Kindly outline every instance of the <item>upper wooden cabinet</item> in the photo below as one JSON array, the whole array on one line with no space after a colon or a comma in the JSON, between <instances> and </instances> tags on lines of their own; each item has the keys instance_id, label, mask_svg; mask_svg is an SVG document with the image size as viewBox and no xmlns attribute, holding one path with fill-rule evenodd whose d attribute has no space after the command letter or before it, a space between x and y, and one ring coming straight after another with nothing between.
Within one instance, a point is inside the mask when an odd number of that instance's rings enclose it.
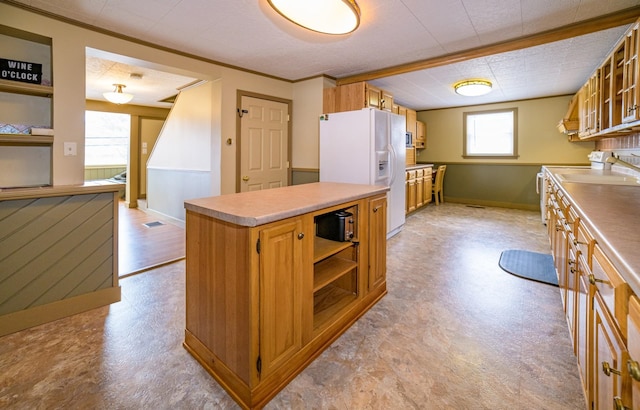
<instances>
[{"instance_id":1,"label":"upper wooden cabinet","mask_svg":"<svg viewBox=\"0 0 640 410\"><path fill-rule=\"evenodd\" d=\"M417 120L417 114L415 110L404 108L404 110L406 121L406 126L407 132L411 132L413 139L412 146L416 149L424 149L426 146L426 127L425 123Z\"/></svg>"},{"instance_id":2,"label":"upper wooden cabinet","mask_svg":"<svg viewBox=\"0 0 640 410\"><path fill-rule=\"evenodd\" d=\"M342 85L331 88L324 89L323 102L323 112L328 113L350 111L366 108L376 108L391 112L393 111L393 96L389 93L383 90L365 82L359 82L355 83Z\"/></svg>"},{"instance_id":3,"label":"upper wooden cabinet","mask_svg":"<svg viewBox=\"0 0 640 410\"><path fill-rule=\"evenodd\" d=\"M570 103L568 111L558 127L560 131L570 135L572 140L580 140L601 137L612 137L628 135L630 130L640 126L640 93L638 56L640 48L640 19L628 31L621 41L614 47L611 53L596 70ZM574 121L577 115L579 126L575 128Z\"/></svg>"},{"instance_id":4,"label":"upper wooden cabinet","mask_svg":"<svg viewBox=\"0 0 640 410\"><path fill-rule=\"evenodd\" d=\"M426 148L426 125L425 123L420 121L416 121L416 132L414 140L414 143L417 149L422 149Z\"/></svg>"},{"instance_id":5,"label":"upper wooden cabinet","mask_svg":"<svg viewBox=\"0 0 640 410\"><path fill-rule=\"evenodd\" d=\"M581 121L579 123L579 134L580 138L585 138L600 131L600 116L601 110L599 106L601 101L600 90L600 72L599 68L596 72L579 91L578 97Z\"/></svg>"},{"instance_id":6,"label":"upper wooden cabinet","mask_svg":"<svg viewBox=\"0 0 640 410\"><path fill-rule=\"evenodd\" d=\"M637 22L625 36L624 43L624 51L625 53L623 71L622 106L622 122L625 123L636 121L640 118L640 114L638 108L638 55L638 41L639 25Z\"/></svg>"}]
</instances>

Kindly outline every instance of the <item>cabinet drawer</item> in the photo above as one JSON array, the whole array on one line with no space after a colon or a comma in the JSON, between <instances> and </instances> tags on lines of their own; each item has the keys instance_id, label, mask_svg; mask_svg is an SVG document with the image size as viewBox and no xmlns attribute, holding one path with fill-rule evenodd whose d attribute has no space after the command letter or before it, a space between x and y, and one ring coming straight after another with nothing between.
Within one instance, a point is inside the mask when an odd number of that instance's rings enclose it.
<instances>
[{"instance_id":1,"label":"cabinet drawer","mask_svg":"<svg viewBox=\"0 0 640 410\"><path fill-rule=\"evenodd\" d=\"M594 250L592 261L592 274L589 281L595 286L597 294L598 292L606 308L617 323L620 329L622 335L626 340L626 336L628 305L628 301L630 293L628 285L603 252L600 247L596 243Z\"/></svg>"},{"instance_id":2,"label":"cabinet drawer","mask_svg":"<svg viewBox=\"0 0 640 410\"><path fill-rule=\"evenodd\" d=\"M407 179L415 179L416 177L416 170L409 170L411 171L407 171Z\"/></svg>"},{"instance_id":3,"label":"cabinet drawer","mask_svg":"<svg viewBox=\"0 0 640 410\"><path fill-rule=\"evenodd\" d=\"M422 178L424 174L424 169L420 168L422 169L419 169L415 170L416 174L416 178Z\"/></svg>"}]
</instances>

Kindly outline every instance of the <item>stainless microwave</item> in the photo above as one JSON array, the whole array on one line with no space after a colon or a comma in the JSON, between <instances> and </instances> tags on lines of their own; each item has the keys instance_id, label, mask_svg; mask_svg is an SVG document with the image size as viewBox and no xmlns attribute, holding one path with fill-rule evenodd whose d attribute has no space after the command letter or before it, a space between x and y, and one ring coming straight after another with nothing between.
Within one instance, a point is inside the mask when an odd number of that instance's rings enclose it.
<instances>
[{"instance_id":1,"label":"stainless microwave","mask_svg":"<svg viewBox=\"0 0 640 410\"><path fill-rule=\"evenodd\" d=\"M408 132L410 131L406 132L406 147L412 147L413 145L413 139L412 132Z\"/></svg>"}]
</instances>

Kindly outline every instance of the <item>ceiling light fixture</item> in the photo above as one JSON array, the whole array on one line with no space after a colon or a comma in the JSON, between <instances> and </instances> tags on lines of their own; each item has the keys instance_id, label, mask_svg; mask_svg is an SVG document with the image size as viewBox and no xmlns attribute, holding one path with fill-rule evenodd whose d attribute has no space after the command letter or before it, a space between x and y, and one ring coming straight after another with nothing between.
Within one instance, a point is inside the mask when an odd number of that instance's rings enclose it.
<instances>
[{"instance_id":1,"label":"ceiling light fixture","mask_svg":"<svg viewBox=\"0 0 640 410\"><path fill-rule=\"evenodd\" d=\"M133 98L133 94L124 93L122 89L127 86L120 84L114 84L115 90L111 92L106 92L102 95L109 101L116 104L125 104L129 102Z\"/></svg>"},{"instance_id":2,"label":"ceiling light fixture","mask_svg":"<svg viewBox=\"0 0 640 410\"><path fill-rule=\"evenodd\" d=\"M346 34L352 32L359 26L360 20L360 9L355 0L309 0L305 1L295 0L268 0L269 4L281 15L296 24L313 31L328 34Z\"/></svg>"},{"instance_id":3,"label":"ceiling light fixture","mask_svg":"<svg viewBox=\"0 0 640 410\"><path fill-rule=\"evenodd\" d=\"M458 82L454 86L455 92L460 95L467 96L478 96L486 94L490 92L492 88L492 84L490 81L477 79L471 80L466 80Z\"/></svg>"}]
</instances>

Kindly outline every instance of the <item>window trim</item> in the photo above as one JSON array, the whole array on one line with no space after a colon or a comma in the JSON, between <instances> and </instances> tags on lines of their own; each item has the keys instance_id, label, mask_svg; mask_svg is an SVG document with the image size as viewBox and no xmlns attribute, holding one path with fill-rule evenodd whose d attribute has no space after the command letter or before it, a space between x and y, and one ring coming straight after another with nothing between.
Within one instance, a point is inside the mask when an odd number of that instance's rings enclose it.
<instances>
[{"instance_id":1,"label":"window trim","mask_svg":"<svg viewBox=\"0 0 640 410\"><path fill-rule=\"evenodd\" d=\"M466 159L515 159L519 158L518 149L518 110L517 106L512 108L508 108L491 110L463 112L463 152L462 157ZM468 115L489 114L505 113L510 111L513 115L513 148L512 153L506 154L469 154L467 151L467 119Z\"/></svg>"}]
</instances>

